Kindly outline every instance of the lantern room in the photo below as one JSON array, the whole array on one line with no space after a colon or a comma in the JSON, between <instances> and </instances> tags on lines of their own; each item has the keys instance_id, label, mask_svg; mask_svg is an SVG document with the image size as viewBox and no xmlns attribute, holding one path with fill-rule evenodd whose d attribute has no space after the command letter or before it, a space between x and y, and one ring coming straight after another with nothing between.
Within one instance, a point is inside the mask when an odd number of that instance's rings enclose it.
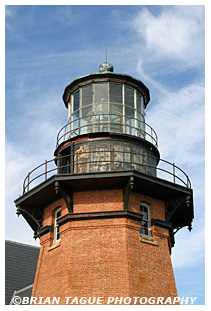
<instances>
[{"instance_id":1,"label":"lantern room","mask_svg":"<svg viewBox=\"0 0 211 311\"><path fill-rule=\"evenodd\" d=\"M68 124L63 128L59 134L59 144L64 140L72 138L76 136L91 133L102 132L121 133L136 136L147 140L157 147L157 136L155 132L149 125L145 123L144 111L149 101L149 90L142 82L127 75L113 73L113 66L108 63L105 63L100 66L99 73L91 74L79 78L70 83L66 88L63 97L65 104L68 109Z\"/></svg>"}]
</instances>

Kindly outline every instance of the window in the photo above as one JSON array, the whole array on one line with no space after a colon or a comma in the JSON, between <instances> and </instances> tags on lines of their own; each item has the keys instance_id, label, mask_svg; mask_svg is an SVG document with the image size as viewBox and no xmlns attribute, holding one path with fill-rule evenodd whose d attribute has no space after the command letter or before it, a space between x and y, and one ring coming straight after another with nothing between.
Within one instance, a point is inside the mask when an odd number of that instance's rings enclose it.
<instances>
[{"instance_id":1,"label":"window","mask_svg":"<svg viewBox=\"0 0 211 311\"><path fill-rule=\"evenodd\" d=\"M150 207L145 203L141 202L140 205L140 214L142 215L141 226L140 234L144 236L151 237L151 233L150 229L151 225L150 216Z\"/></svg>"},{"instance_id":2,"label":"window","mask_svg":"<svg viewBox=\"0 0 211 311\"><path fill-rule=\"evenodd\" d=\"M54 243L59 240L60 240L61 237L60 236L58 221L58 220L61 216L61 208L59 208L55 211L55 215L54 228Z\"/></svg>"}]
</instances>

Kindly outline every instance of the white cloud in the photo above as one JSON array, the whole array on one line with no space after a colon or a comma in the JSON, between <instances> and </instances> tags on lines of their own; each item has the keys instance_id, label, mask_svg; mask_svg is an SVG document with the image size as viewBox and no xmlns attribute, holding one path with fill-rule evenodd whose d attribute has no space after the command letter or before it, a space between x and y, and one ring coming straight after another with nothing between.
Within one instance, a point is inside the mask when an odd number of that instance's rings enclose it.
<instances>
[{"instance_id":1,"label":"white cloud","mask_svg":"<svg viewBox=\"0 0 211 311\"><path fill-rule=\"evenodd\" d=\"M22 187L25 178L30 171L45 161L54 158L53 154L56 143L56 136L59 130L67 121L66 108L62 106L61 99L52 90L48 90L47 94L40 93L35 97L36 91L29 101L26 100L28 91L27 76L23 76L14 91L17 94L16 101L15 113L11 114L9 119L7 119L7 136L5 144L6 155L5 158L6 183L5 187L6 191L5 199L6 209L6 236L8 239L24 241L30 244L34 244L32 237L33 233L31 229L22 216L17 219L14 201L20 195L22 195ZM31 178L36 176L41 173L44 173L44 165L39 171L35 171ZM30 187L34 186L39 182L44 181L44 175L39 179L34 181ZM56 168L52 161L50 168Z\"/></svg>"},{"instance_id":2,"label":"white cloud","mask_svg":"<svg viewBox=\"0 0 211 311\"><path fill-rule=\"evenodd\" d=\"M16 210L14 202L15 199L22 195L22 185L28 171L32 169L36 162L36 155L31 154L30 156L26 156L17 144L11 143L6 140L5 145L5 187L6 191L5 196L5 212L6 220L5 224L6 234L6 238L9 239L27 243L34 245L38 245L38 241L36 242L32 240L33 232L21 215L19 219L16 214Z\"/></svg>"},{"instance_id":3,"label":"white cloud","mask_svg":"<svg viewBox=\"0 0 211 311\"><path fill-rule=\"evenodd\" d=\"M139 12L133 21L132 25L139 35L146 42L146 50L151 54L147 54L148 58L169 60L174 61L183 61L190 66L195 66L202 63L201 62L204 57L202 51L204 51L204 10L202 6L163 6L161 12L155 15L151 13L148 9L144 9Z\"/></svg>"},{"instance_id":4,"label":"white cloud","mask_svg":"<svg viewBox=\"0 0 211 311\"><path fill-rule=\"evenodd\" d=\"M187 165L191 162L196 165L204 161L203 150L199 153L199 148L203 146L204 142L204 85L203 84L192 84L180 89L176 92L165 91L165 93L159 94L155 101L149 109L149 113L147 116L147 121L151 126L155 128L159 138L159 145L163 155L165 158L178 159L180 163Z\"/></svg>"},{"instance_id":5,"label":"white cloud","mask_svg":"<svg viewBox=\"0 0 211 311\"><path fill-rule=\"evenodd\" d=\"M23 181L33 162L35 162L35 157L32 156L34 155L28 156L28 157L24 155L18 147L17 145L9 143L6 139L5 146L5 168L6 172L5 176L6 188L6 200L8 195L11 199L12 196L14 200L14 195L22 194L22 190L20 181L22 180Z\"/></svg>"}]
</instances>

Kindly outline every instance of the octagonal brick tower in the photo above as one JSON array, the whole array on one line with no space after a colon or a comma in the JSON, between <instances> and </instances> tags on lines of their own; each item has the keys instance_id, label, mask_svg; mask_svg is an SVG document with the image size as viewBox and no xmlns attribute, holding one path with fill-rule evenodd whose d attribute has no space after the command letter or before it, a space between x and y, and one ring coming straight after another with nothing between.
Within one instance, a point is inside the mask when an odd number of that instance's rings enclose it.
<instances>
[{"instance_id":1,"label":"octagonal brick tower","mask_svg":"<svg viewBox=\"0 0 211 311\"><path fill-rule=\"evenodd\" d=\"M190 231L193 218L193 194L188 176L174 164L160 158L157 135L150 125L145 122L145 111L150 99L149 90L142 82L128 75L113 72L113 66L106 62L100 66L99 72L80 77L71 82L65 89L63 99L68 111L68 122L58 133L54 158L41 164L27 175L23 187L23 195L15 200L18 215L22 214L34 232L34 238L39 237L41 246L32 295L36 297L60 297L60 304L66 304L65 297L103 297L103 303L106 305L108 297L176 297L177 293L171 261L171 249L174 245L174 234L186 225Z\"/></svg>"}]
</instances>

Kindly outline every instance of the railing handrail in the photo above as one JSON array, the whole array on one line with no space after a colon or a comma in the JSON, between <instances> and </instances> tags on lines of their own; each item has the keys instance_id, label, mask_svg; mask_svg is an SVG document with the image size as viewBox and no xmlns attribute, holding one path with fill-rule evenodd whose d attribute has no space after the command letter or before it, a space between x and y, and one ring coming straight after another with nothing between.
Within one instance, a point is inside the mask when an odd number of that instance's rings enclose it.
<instances>
[{"instance_id":1,"label":"railing handrail","mask_svg":"<svg viewBox=\"0 0 211 311\"><path fill-rule=\"evenodd\" d=\"M127 151L115 151L113 148L108 150L103 150L104 154L106 153L111 154L111 152L118 154L126 154L138 156L143 156L148 158L146 159L154 159L160 163L164 163L168 164L172 168L171 171L163 168L156 165L150 165L147 160L147 164L135 161L135 159L133 162L124 160L106 160L105 158L101 160L94 160L84 161L75 163L69 163L66 165L60 165L61 161L59 160L66 158L70 158L75 156L80 157L81 155L95 153L100 151L98 150L86 151L80 152L82 151L77 151L74 153L70 153L64 156L60 156L44 162L36 167L31 171L28 174L24 180L23 185L23 194L29 191L29 185L40 177L44 175L47 181L47 176L50 172L57 171L57 172L63 168L73 168L74 172L74 167L79 165L83 165L87 163L98 163L102 162L106 163L110 163L114 162L120 164L120 163L127 164L139 165L141 167L151 168L157 171L161 171L173 176L173 183L177 184L176 180L178 180L184 184L187 188L191 188L191 183L189 179L187 174L180 168L173 163L159 158L154 156L148 155L145 153L139 153ZM44 165L44 172L37 175L31 179L30 178L32 173L33 173L42 167ZM52 162L57 162L58 166L55 166L55 168L47 169L47 165ZM175 169L184 175L184 179L175 174ZM72 173L61 173L70 175L81 174L77 172ZM112 165L112 169L108 171L115 171ZM92 174L92 170L87 172ZM160 178L165 180L165 178L157 177ZM148 175L150 174L145 173Z\"/></svg>"},{"instance_id":2,"label":"railing handrail","mask_svg":"<svg viewBox=\"0 0 211 311\"><path fill-rule=\"evenodd\" d=\"M79 117L76 119L72 121L70 121L65 125L61 128L57 135L57 148L59 145L61 140L65 141L65 136L70 135L71 137L75 131L77 136L78 135L77 133L80 129L93 127L94 126L98 126L97 132L101 132L99 126L102 125L108 125L108 129L110 124L111 125L115 125L115 126L119 125L120 127L120 132L127 134L126 132L122 131L122 129L127 128L131 128L129 129L135 130L135 134L129 134L131 135L140 137L145 135L150 139L143 138L145 139L152 142L157 148L158 144L158 137L154 129L148 124L146 122L134 117L130 119L133 120L137 123L140 124L140 127L136 127L126 123L127 122L123 122L127 116L121 115L123 114L101 113L97 113L99 114L94 114L84 117ZM98 116L115 116L120 118L120 122L116 122L111 120L105 121L100 120L100 119L96 122L92 122L89 124L81 125L76 128L71 129L71 125L75 123L76 122L89 118L93 117L97 117ZM109 131L114 132L114 133L119 131L114 130L110 127ZM144 125L144 129L141 129L142 125ZM69 125L70 130L67 130L67 129ZM146 131L146 129L150 131L150 133ZM60 132L64 131L64 133ZM136 134L139 133L139 135ZM97 131L92 131L95 132Z\"/></svg>"}]
</instances>

